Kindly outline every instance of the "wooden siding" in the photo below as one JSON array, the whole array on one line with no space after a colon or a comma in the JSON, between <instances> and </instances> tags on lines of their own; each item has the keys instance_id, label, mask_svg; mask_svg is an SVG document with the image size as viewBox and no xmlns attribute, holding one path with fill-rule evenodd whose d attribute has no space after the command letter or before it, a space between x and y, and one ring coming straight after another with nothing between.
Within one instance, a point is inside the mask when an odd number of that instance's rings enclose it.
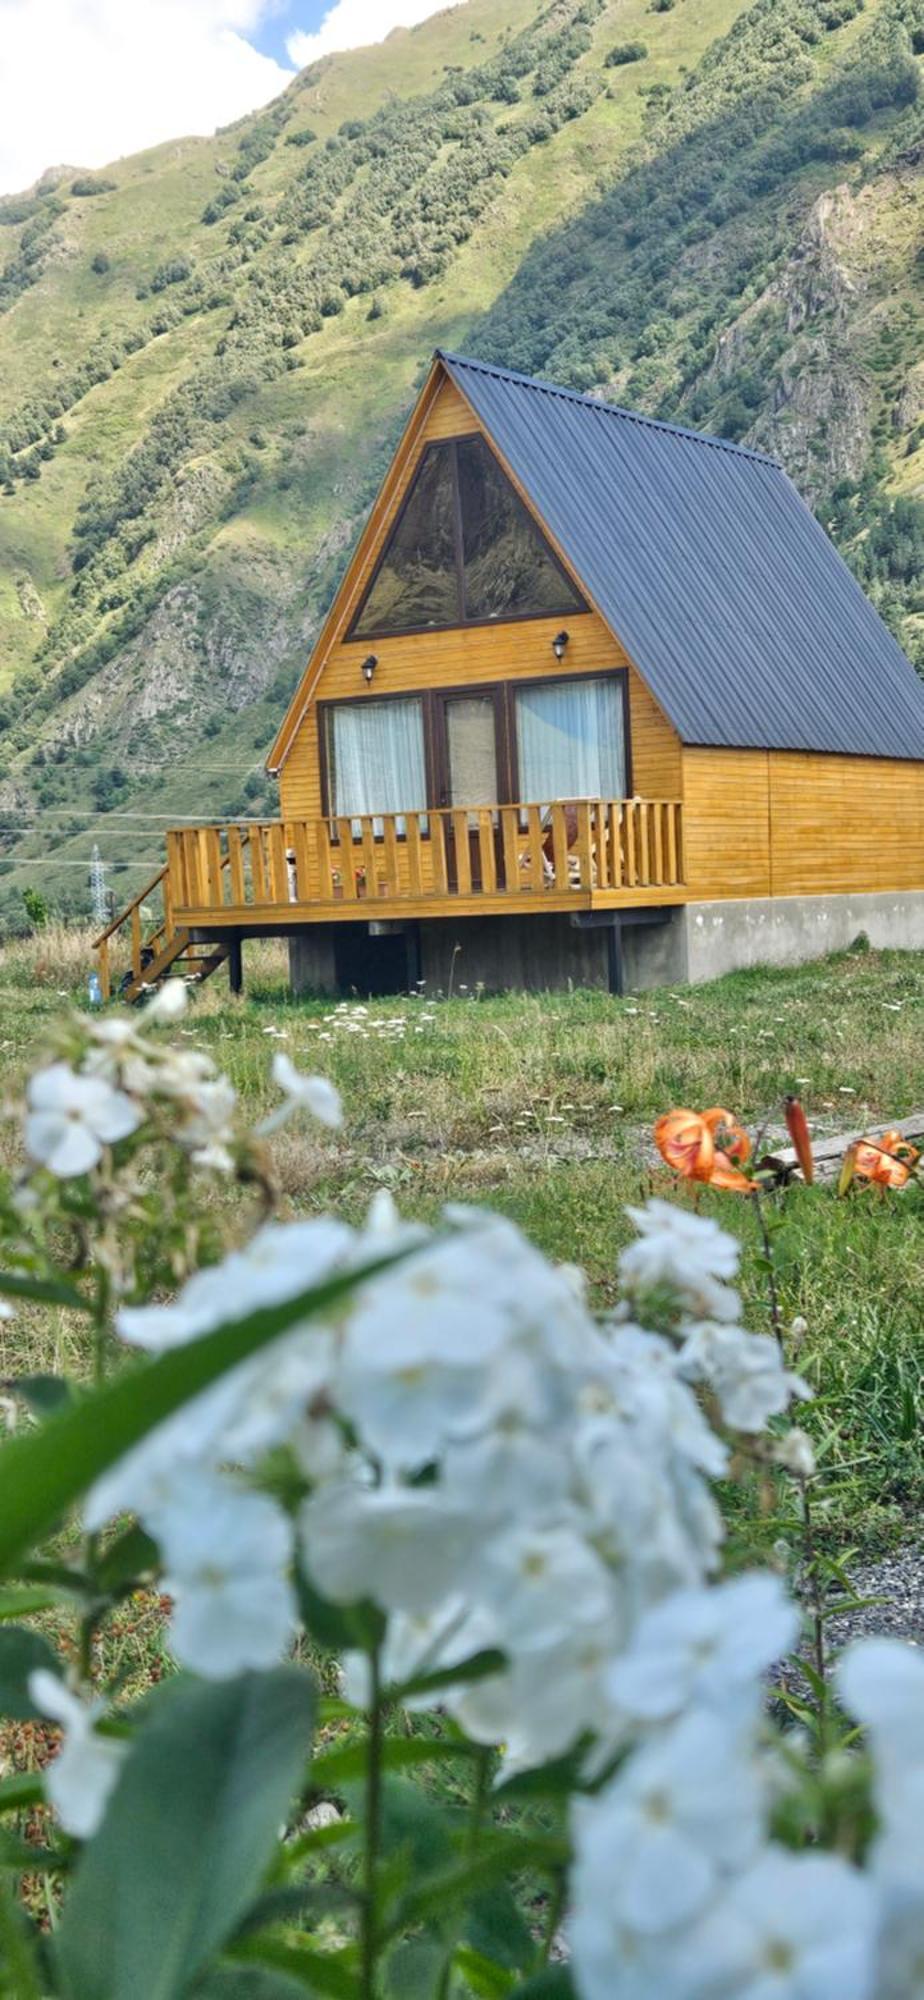
<instances>
[{"instance_id":1,"label":"wooden siding","mask_svg":"<svg viewBox=\"0 0 924 2000\"><path fill-rule=\"evenodd\" d=\"M796 752L741 752L685 748L683 756L687 898L691 901L736 898L864 893L924 888L924 765L912 762Z\"/></svg>"},{"instance_id":2,"label":"wooden siding","mask_svg":"<svg viewBox=\"0 0 924 2000\"><path fill-rule=\"evenodd\" d=\"M690 750L683 751L683 794L685 806L685 845L687 896L690 901L760 897L770 895L770 860L768 762L766 751Z\"/></svg>"},{"instance_id":3,"label":"wooden siding","mask_svg":"<svg viewBox=\"0 0 924 2000\"><path fill-rule=\"evenodd\" d=\"M770 805L773 834L771 894L780 895L855 893L924 888L924 766L914 762L796 753L772 753L770 760Z\"/></svg>"}]
</instances>

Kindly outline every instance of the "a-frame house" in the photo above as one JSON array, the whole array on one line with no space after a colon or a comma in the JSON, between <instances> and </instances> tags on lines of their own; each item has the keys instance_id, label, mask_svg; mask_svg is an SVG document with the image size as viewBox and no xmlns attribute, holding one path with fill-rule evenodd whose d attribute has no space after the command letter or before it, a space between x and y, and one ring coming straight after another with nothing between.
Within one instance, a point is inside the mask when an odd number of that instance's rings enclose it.
<instances>
[{"instance_id":1,"label":"a-frame house","mask_svg":"<svg viewBox=\"0 0 924 2000\"><path fill-rule=\"evenodd\" d=\"M208 970L227 956L237 983L242 938L263 933L289 937L294 985L303 990L377 992L458 982L487 988L701 979L742 963L805 958L867 933L874 944L924 945L924 687L822 529L773 459L476 361L438 352L267 762L280 784L280 821L187 827L168 835L163 923L149 936L130 910L130 993L172 968ZM112 983L108 938L103 947L104 982Z\"/></svg>"}]
</instances>

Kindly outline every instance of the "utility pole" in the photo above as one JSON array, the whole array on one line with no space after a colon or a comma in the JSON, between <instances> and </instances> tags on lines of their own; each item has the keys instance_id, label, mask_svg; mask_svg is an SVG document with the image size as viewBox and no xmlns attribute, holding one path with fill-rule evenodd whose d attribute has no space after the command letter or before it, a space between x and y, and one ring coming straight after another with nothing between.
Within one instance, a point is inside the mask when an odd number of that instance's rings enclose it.
<instances>
[{"instance_id":1,"label":"utility pole","mask_svg":"<svg viewBox=\"0 0 924 2000\"><path fill-rule=\"evenodd\" d=\"M91 856L89 878L93 918L95 923L102 927L109 921L109 897L107 892L105 863L103 862L98 844L94 843Z\"/></svg>"}]
</instances>

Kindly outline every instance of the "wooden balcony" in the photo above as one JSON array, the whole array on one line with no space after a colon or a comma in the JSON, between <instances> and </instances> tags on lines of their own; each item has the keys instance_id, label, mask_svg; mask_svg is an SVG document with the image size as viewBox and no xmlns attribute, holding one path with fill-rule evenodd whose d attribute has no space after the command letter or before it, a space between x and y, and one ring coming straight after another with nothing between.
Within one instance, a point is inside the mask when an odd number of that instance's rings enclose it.
<instances>
[{"instance_id":1,"label":"wooden balcony","mask_svg":"<svg viewBox=\"0 0 924 2000\"><path fill-rule=\"evenodd\" d=\"M421 813L182 827L167 834L167 865L97 941L104 996L117 988L131 999L172 970L204 978L222 962L234 936L288 934L308 924L503 913L592 911L683 902L682 806L678 800L634 799L428 810Z\"/></svg>"},{"instance_id":2,"label":"wooden balcony","mask_svg":"<svg viewBox=\"0 0 924 2000\"><path fill-rule=\"evenodd\" d=\"M355 921L369 916L461 914L511 910L568 910L677 900L683 882L682 811L679 801L635 799L431 810L426 813L182 828L168 834L168 871L174 920L192 929L245 925L270 928L316 921Z\"/></svg>"}]
</instances>

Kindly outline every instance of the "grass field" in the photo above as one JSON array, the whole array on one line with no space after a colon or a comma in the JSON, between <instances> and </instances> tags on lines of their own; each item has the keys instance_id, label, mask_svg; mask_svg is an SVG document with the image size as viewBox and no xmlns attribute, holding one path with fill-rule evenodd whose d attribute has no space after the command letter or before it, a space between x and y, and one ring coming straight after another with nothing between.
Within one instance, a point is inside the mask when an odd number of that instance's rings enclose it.
<instances>
[{"instance_id":1,"label":"grass field","mask_svg":"<svg viewBox=\"0 0 924 2000\"><path fill-rule=\"evenodd\" d=\"M299 1066L325 1071L342 1090L347 1117L342 1135L289 1126L275 1142L275 1170L287 1212L335 1211L355 1220L378 1187L389 1187L405 1213L431 1219L447 1199L488 1204L513 1217L550 1255L582 1264L601 1305L615 1296L615 1257L633 1233L624 1208L652 1192L692 1200L661 1166L650 1140L653 1119L670 1106L724 1104L755 1129L769 1116L769 1138L782 1135L781 1098L798 1089L816 1134L877 1126L924 1106L924 958L910 954L848 953L799 970L742 973L700 989L668 989L622 1001L596 993L485 998L466 992L461 958L455 998L428 995L360 1005L292 1001L279 947L250 947L246 1000L231 1001L219 980L198 994L182 1031L206 1047L232 1079L248 1112L257 1118L277 1100L268 1074L273 1048L284 1047ZM924 1493L924 1445L921 1434L924 1315L920 1274L924 1195L836 1201L831 1187L793 1190L774 1207L774 1240L784 1314L808 1322L796 1362L817 1393L806 1420L820 1447L830 1540L872 1550L911 1533ZM89 962L83 937L61 931L0 954L0 1083L8 1097L21 1085L56 1015L84 992ZM58 1363L80 1367L78 1337L64 1318L0 1327L3 1373ZM770 1324L756 1220L741 1198L706 1193L698 1200L742 1238L749 1324L758 1331Z\"/></svg>"}]
</instances>

